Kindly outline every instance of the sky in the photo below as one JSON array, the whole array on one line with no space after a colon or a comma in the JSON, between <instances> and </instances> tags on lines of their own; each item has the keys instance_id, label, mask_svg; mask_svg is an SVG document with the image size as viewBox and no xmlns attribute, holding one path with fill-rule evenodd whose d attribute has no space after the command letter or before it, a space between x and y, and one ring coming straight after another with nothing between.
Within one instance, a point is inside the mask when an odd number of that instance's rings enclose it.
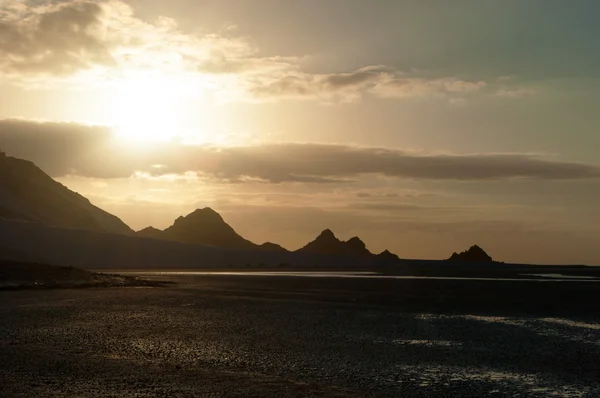
<instances>
[{"instance_id":1,"label":"sky","mask_svg":"<svg viewBox=\"0 0 600 398\"><path fill-rule=\"evenodd\" d=\"M303 0L107 0L0 0L0 146L8 155L31 160L59 182L89 198L96 205L116 215L136 230L149 226L166 229L179 216L208 205L220 213L239 234L255 242L274 241L290 249L298 249L328 227L342 240L358 235L374 253L388 249L405 258L443 259L476 243L496 259L509 262L600 265L600 163L597 152L600 147L600 26L596 22L600 4L592 0L450 0Z\"/></svg>"}]
</instances>

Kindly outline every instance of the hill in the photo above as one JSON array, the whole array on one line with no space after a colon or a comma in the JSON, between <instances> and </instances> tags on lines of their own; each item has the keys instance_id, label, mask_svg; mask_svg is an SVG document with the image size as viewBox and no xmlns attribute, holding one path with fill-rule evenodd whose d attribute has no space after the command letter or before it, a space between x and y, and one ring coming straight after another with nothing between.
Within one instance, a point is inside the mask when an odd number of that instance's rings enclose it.
<instances>
[{"instance_id":1,"label":"hill","mask_svg":"<svg viewBox=\"0 0 600 398\"><path fill-rule=\"evenodd\" d=\"M392 264L397 263L400 261L399 257L395 254L387 250L384 250L384 251L376 255L376 256L378 263L383 264Z\"/></svg>"},{"instance_id":2,"label":"hill","mask_svg":"<svg viewBox=\"0 0 600 398\"><path fill-rule=\"evenodd\" d=\"M286 252L286 249L277 244L268 242L258 245L244 238L235 231L230 225L226 223L221 215L209 207L206 207L202 209L198 209L184 217L182 216L176 219L173 225L163 231L150 227L137 232L136 236L174 241L184 243L235 249L239 249L265 251Z\"/></svg>"},{"instance_id":3,"label":"hill","mask_svg":"<svg viewBox=\"0 0 600 398\"><path fill-rule=\"evenodd\" d=\"M0 155L0 217L2 218L42 223L56 227L122 234L131 234L133 231L117 217L91 204L89 200L54 180L31 162L24 160Z\"/></svg>"},{"instance_id":4,"label":"hill","mask_svg":"<svg viewBox=\"0 0 600 398\"><path fill-rule=\"evenodd\" d=\"M136 232L135 234L140 237L150 238L155 239L164 239L163 232L162 230L150 226L148 227Z\"/></svg>"},{"instance_id":5,"label":"hill","mask_svg":"<svg viewBox=\"0 0 600 398\"><path fill-rule=\"evenodd\" d=\"M164 239L172 240L180 242L222 247L231 248L254 248L256 245L237 234L233 228L227 224L219 214L210 208L207 207L202 209L198 209L184 217L183 216L176 219L173 225L163 231L162 235Z\"/></svg>"},{"instance_id":6,"label":"hill","mask_svg":"<svg viewBox=\"0 0 600 398\"><path fill-rule=\"evenodd\" d=\"M347 255L360 257L364 257L372 255L363 242L358 237L354 237L347 241L342 241L337 238L331 230L327 229L322 231L318 237L303 247L296 251L300 253L326 254Z\"/></svg>"},{"instance_id":7,"label":"hill","mask_svg":"<svg viewBox=\"0 0 600 398\"><path fill-rule=\"evenodd\" d=\"M103 268L173 266L210 266L244 264L277 264L354 266L372 264L394 263L398 258L387 251L377 256L370 253L362 240L357 237L344 241L338 240L330 230L323 231L315 240L293 253L275 243L267 242L259 245L242 237L216 211L207 207L178 218L165 230L149 227L135 233L119 218L93 205L89 200L54 180L31 162L6 156L0 152L0 234L3 238L0 244L0 260L13 260Z\"/></svg>"},{"instance_id":8,"label":"hill","mask_svg":"<svg viewBox=\"0 0 600 398\"><path fill-rule=\"evenodd\" d=\"M474 245L467 250L460 253L453 253L451 257L447 261L458 262L484 263L492 263L494 262L491 256L489 256L480 246Z\"/></svg>"}]
</instances>

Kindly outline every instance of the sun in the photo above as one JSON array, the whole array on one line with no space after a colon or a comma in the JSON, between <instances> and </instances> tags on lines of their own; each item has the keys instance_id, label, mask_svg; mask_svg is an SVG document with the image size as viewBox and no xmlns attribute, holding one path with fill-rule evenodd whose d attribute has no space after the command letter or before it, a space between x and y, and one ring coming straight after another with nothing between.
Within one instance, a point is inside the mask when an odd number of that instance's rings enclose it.
<instances>
[{"instance_id":1,"label":"sun","mask_svg":"<svg viewBox=\"0 0 600 398\"><path fill-rule=\"evenodd\" d=\"M114 105L114 119L113 123L115 132L118 137L125 140L151 142L168 141L180 135L183 127L182 104L185 100L185 94L179 83L163 77L148 75L139 75L130 77L115 84Z\"/></svg>"}]
</instances>

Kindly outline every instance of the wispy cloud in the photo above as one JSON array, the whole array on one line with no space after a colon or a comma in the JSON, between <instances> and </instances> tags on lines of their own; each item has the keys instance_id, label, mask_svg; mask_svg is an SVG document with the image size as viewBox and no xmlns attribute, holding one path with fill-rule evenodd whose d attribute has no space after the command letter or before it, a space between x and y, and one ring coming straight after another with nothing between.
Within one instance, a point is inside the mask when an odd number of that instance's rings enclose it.
<instances>
[{"instance_id":1,"label":"wispy cloud","mask_svg":"<svg viewBox=\"0 0 600 398\"><path fill-rule=\"evenodd\" d=\"M509 98L519 98L527 96L536 94L536 90L529 88L501 88L496 91L496 96L500 97Z\"/></svg>"},{"instance_id":2,"label":"wispy cloud","mask_svg":"<svg viewBox=\"0 0 600 398\"><path fill-rule=\"evenodd\" d=\"M298 99L345 100L353 100L359 98L365 90L373 87L379 83L392 79L396 72L392 69L384 66L370 66L348 73L324 74L309 74L296 71L288 71L280 76L272 76L264 75L249 79L246 84L248 92L254 96L261 99L294 98Z\"/></svg>"},{"instance_id":3,"label":"wispy cloud","mask_svg":"<svg viewBox=\"0 0 600 398\"><path fill-rule=\"evenodd\" d=\"M463 95L480 91L488 85L482 81L467 81L449 77L429 79L408 75L389 67L380 65L374 65L362 68L352 72L328 74L309 74L298 72L291 73L275 78L268 76L260 76L249 81L247 90L256 97L266 99L289 98L352 101L360 98L366 94L384 98L433 97L450 97L454 95Z\"/></svg>"},{"instance_id":4,"label":"wispy cloud","mask_svg":"<svg viewBox=\"0 0 600 398\"><path fill-rule=\"evenodd\" d=\"M467 94L477 92L485 88L488 84L483 81L470 81L453 78L447 78L427 79L415 77L403 77L401 76L379 82L372 88L371 92L378 96L391 98L414 97L451 96L454 94Z\"/></svg>"}]
</instances>

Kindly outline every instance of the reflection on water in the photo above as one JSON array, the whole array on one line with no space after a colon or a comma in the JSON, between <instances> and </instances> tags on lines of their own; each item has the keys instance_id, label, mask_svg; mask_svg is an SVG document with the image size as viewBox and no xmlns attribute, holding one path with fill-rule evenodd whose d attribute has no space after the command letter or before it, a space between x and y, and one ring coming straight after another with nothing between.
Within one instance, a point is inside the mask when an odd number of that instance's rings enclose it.
<instances>
[{"instance_id":1,"label":"reflection on water","mask_svg":"<svg viewBox=\"0 0 600 398\"><path fill-rule=\"evenodd\" d=\"M590 282L595 283L600 282L600 279L587 276L579 276L556 274L525 274L522 276L533 276L537 278L505 278L483 277L461 277L439 276L384 275L374 272L303 272L293 271L287 272L255 271L230 271L226 272L198 271L120 271L117 273L124 274L146 276L195 276L210 275L233 276L244 276L267 277L271 276L284 277L307 277L330 278L351 278L374 279L408 279L441 280L484 281L547 282Z\"/></svg>"},{"instance_id":2,"label":"reflection on water","mask_svg":"<svg viewBox=\"0 0 600 398\"><path fill-rule=\"evenodd\" d=\"M598 279L595 277L589 276L569 275L559 274L553 273L555 274L523 274L523 275L549 278L558 279Z\"/></svg>"},{"instance_id":3,"label":"reflection on water","mask_svg":"<svg viewBox=\"0 0 600 398\"><path fill-rule=\"evenodd\" d=\"M416 340L398 339L392 341L393 344L400 345L410 345L432 347L457 347L462 345L462 342L453 341L447 340Z\"/></svg>"},{"instance_id":4,"label":"reflection on water","mask_svg":"<svg viewBox=\"0 0 600 398\"><path fill-rule=\"evenodd\" d=\"M500 330L511 330L506 327L520 329L531 335L538 336L541 342L552 341L557 345L568 341L575 347L583 346L590 350L599 345L598 334L600 327L599 323L560 318L515 317L467 315L453 315L423 313L415 315L415 319L425 322L428 326L423 325L413 330L430 331L431 339L422 339L428 335L419 334L421 338L412 340L409 338L392 341L393 344L424 346L428 348L435 347L450 348L461 351L454 351L456 356L463 352L470 352L493 349L494 342L475 339L459 341L446 339L440 325L450 326L447 322L455 322L460 319L474 322L475 328L487 333L493 330L496 336L501 336ZM507 386L516 387L525 393L510 396L546 396L571 398L589 396L591 388L583 383L571 383L559 380L558 385L542 377L543 373L529 372L525 370L515 371L484 366L472 368L439 363L441 364L418 365L402 364L397 367L402 372L403 378L413 380L421 386L436 385L448 386L458 382L469 383L484 382L499 386L500 389L490 391L502 396L500 392ZM502 327L502 329L490 329L482 324L493 324ZM515 350L511 354L516 355L518 348L508 346L507 351ZM520 333L513 329L511 334Z\"/></svg>"}]
</instances>

